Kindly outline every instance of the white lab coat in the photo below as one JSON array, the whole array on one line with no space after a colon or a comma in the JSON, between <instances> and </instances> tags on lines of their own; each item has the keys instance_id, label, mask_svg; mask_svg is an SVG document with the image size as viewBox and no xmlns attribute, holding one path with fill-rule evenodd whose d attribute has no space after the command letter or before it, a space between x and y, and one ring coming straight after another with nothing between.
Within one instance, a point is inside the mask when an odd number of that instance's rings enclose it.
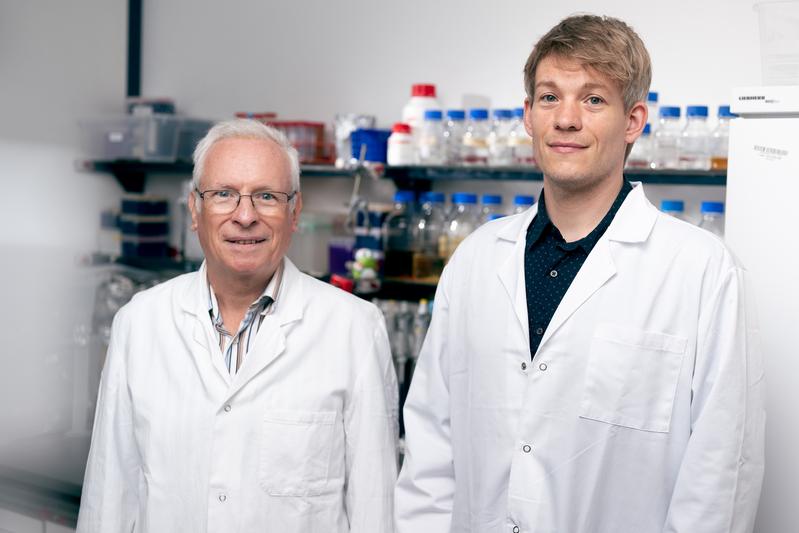
<instances>
[{"instance_id":1,"label":"white lab coat","mask_svg":"<svg viewBox=\"0 0 799 533\"><path fill-rule=\"evenodd\" d=\"M150 532L154 533L349 532L393 531L393 485L396 479L397 387L384 322L380 311L373 305L299 272L288 259L273 313L267 315L237 376L228 375L209 316L205 271L186 274L136 295L116 316L101 385L78 525L79 533Z\"/></svg>"},{"instance_id":2,"label":"white lab coat","mask_svg":"<svg viewBox=\"0 0 799 533\"><path fill-rule=\"evenodd\" d=\"M523 262L526 230L537 209L486 224L461 244L445 270L436 295L432 321L405 404L406 456L395 495L398 533L493 532L577 533L748 532L752 529L762 481L764 445L763 375L755 321L744 289L743 270L716 236L657 211L637 183L574 279L552 319L531 362Z\"/></svg>"}]
</instances>

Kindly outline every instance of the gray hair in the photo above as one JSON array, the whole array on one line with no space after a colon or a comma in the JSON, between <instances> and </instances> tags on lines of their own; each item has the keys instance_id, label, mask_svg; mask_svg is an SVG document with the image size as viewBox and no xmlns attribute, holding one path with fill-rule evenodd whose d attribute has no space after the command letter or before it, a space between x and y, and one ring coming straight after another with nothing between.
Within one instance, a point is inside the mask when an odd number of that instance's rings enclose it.
<instances>
[{"instance_id":1,"label":"gray hair","mask_svg":"<svg viewBox=\"0 0 799 533\"><path fill-rule=\"evenodd\" d=\"M267 140L274 142L282 149L289 161L292 192L298 192L300 188L300 168L297 150L292 146L285 135L280 131L259 121L250 119L235 119L220 122L214 125L197 145L193 155L194 165L192 177L195 191L199 189L201 177L204 171L205 162L209 149L218 141L231 138Z\"/></svg>"}]
</instances>

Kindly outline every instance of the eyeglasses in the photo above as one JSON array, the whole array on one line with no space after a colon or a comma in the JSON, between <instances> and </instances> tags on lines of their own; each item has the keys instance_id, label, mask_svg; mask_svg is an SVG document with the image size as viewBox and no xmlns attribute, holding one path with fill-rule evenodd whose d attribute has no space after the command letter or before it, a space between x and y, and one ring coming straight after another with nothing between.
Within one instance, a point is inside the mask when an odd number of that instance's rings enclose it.
<instances>
[{"instance_id":1,"label":"eyeglasses","mask_svg":"<svg viewBox=\"0 0 799 533\"><path fill-rule=\"evenodd\" d=\"M238 207L242 197L245 196L249 197L255 210L261 214L270 214L274 213L290 202L296 196L296 191L289 193L274 191L260 191L249 194L242 194L238 191L230 189L212 190L201 191L198 189L194 189L203 201L209 210L216 214L229 214L235 211Z\"/></svg>"}]
</instances>

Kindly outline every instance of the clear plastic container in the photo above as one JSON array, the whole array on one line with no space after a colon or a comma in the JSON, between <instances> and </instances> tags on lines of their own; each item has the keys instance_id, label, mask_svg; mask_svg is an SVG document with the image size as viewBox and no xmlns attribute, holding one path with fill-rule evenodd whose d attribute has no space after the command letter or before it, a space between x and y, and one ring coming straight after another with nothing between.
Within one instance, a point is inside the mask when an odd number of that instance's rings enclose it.
<instances>
[{"instance_id":1,"label":"clear plastic container","mask_svg":"<svg viewBox=\"0 0 799 533\"><path fill-rule=\"evenodd\" d=\"M426 110L424 121L416 137L417 147L417 159L419 164L426 165L439 165L443 164L445 160L444 145L444 126L442 122L442 112L439 110Z\"/></svg>"},{"instance_id":2,"label":"clear plastic container","mask_svg":"<svg viewBox=\"0 0 799 533\"><path fill-rule=\"evenodd\" d=\"M684 201L680 200L665 199L661 201L661 211L667 214L684 221L687 221L684 211Z\"/></svg>"},{"instance_id":3,"label":"clear plastic container","mask_svg":"<svg viewBox=\"0 0 799 533\"><path fill-rule=\"evenodd\" d=\"M459 244L480 225L477 209L477 195L470 193L454 193L452 197L453 208L439 242L439 253L447 262L452 255Z\"/></svg>"},{"instance_id":4,"label":"clear plastic container","mask_svg":"<svg viewBox=\"0 0 799 533\"><path fill-rule=\"evenodd\" d=\"M530 195L516 195L514 198L514 208L513 213L518 214L524 212L535 204L535 200L534 196Z\"/></svg>"},{"instance_id":5,"label":"clear plastic container","mask_svg":"<svg viewBox=\"0 0 799 533\"><path fill-rule=\"evenodd\" d=\"M484 194L482 197L482 204L480 212L480 220L482 224L493 219L492 216L496 214L501 214L501 208L503 201L502 196L497 194Z\"/></svg>"},{"instance_id":6,"label":"clear plastic container","mask_svg":"<svg viewBox=\"0 0 799 533\"><path fill-rule=\"evenodd\" d=\"M425 111L435 109L441 109L442 107L436 98L436 86L432 84L413 84L411 92L411 98L402 110L402 122L409 125L413 134L416 135L416 130L422 126Z\"/></svg>"},{"instance_id":7,"label":"clear plastic container","mask_svg":"<svg viewBox=\"0 0 799 533\"><path fill-rule=\"evenodd\" d=\"M679 168L686 170L710 170L710 132L707 124L708 112L708 106L688 106L686 112L687 120L678 143L679 159Z\"/></svg>"},{"instance_id":8,"label":"clear plastic container","mask_svg":"<svg viewBox=\"0 0 799 533\"><path fill-rule=\"evenodd\" d=\"M657 129L654 133L654 147L653 168L658 169L675 169L679 168L679 159L678 144L682 131L680 124L680 107L664 106L659 109L659 114L660 118Z\"/></svg>"},{"instance_id":9,"label":"clear plastic container","mask_svg":"<svg viewBox=\"0 0 799 533\"><path fill-rule=\"evenodd\" d=\"M648 119L648 123L651 124L652 132L654 133L656 126L657 120L659 116L658 112L659 106L658 107L659 96L658 92L650 91L647 96Z\"/></svg>"},{"instance_id":10,"label":"clear plastic container","mask_svg":"<svg viewBox=\"0 0 799 533\"><path fill-rule=\"evenodd\" d=\"M137 160L153 162L172 162L176 160L180 119L173 115L163 114L154 114L139 116L132 115L80 120L82 145L86 156L93 159L108 160Z\"/></svg>"},{"instance_id":11,"label":"clear plastic container","mask_svg":"<svg viewBox=\"0 0 799 533\"><path fill-rule=\"evenodd\" d=\"M496 166L507 166L513 164L512 154L509 143L509 135L513 125L512 120L513 115L511 109L495 109L493 112L493 119L490 132L488 137L489 157L489 164Z\"/></svg>"},{"instance_id":12,"label":"clear plastic container","mask_svg":"<svg viewBox=\"0 0 799 533\"><path fill-rule=\"evenodd\" d=\"M534 165L535 161L534 157L532 139L527 132L523 121L524 113L524 108L520 107L513 109L513 117L508 137L508 143L511 153L512 164L521 166Z\"/></svg>"},{"instance_id":13,"label":"clear plastic container","mask_svg":"<svg viewBox=\"0 0 799 533\"><path fill-rule=\"evenodd\" d=\"M487 165L489 153L488 144L488 138L490 131L490 126L488 122L488 110L480 108L478 109L472 109L468 112L470 118L463 137L462 150L462 161L464 165Z\"/></svg>"},{"instance_id":14,"label":"clear plastic container","mask_svg":"<svg viewBox=\"0 0 799 533\"><path fill-rule=\"evenodd\" d=\"M650 124L646 124L640 137L636 140L630 153L626 161L626 168L635 169L649 169L652 165L652 143L651 128Z\"/></svg>"},{"instance_id":15,"label":"clear plastic container","mask_svg":"<svg viewBox=\"0 0 799 533\"><path fill-rule=\"evenodd\" d=\"M437 192L427 192L421 198L421 207L414 219L413 227L414 235L413 278L428 278L440 276L443 268L443 260L439 253L439 241L446 224L445 211L445 197L443 193Z\"/></svg>"},{"instance_id":16,"label":"clear plastic container","mask_svg":"<svg viewBox=\"0 0 799 533\"><path fill-rule=\"evenodd\" d=\"M755 3L754 8L758 13L759 25L762 80L762 85L799 85L799 1L770 1Z\"/></svg>"},{"instance_id":17,"label":"clear plastic container","mask_svg":"<svg viewBox=\"0 0 799 533\"><path fill-rule=\"evenodd\" d=\"M701 220L699 224L699 227L707 230L722 238L724 237L724 230L725 222L724 215L725 207L723 202L701 202Z\"/></svg>"},{"instance_id":18,"label":"clear plastic container","mask_svg":"<svg viewBox=\"0 0 799 533\"><path fill-rule=\"evenodd\" d=\"M452 109L447 111L447 120L444 126L443 134L445 151L445 163L451 165L457 165L462 163L462 153L463 137L466 128L465 123L465 110Z\"/></svg>"},{"instance_id":19,"label":"clear plastic container","mask_svg":"<svg viewBox=\"0 0 799 533\"><path fill-rule=\"evenodd\" d=\"M710 143L711 165L711 170L726 170L728 166L729 139L730 123L731 119L736 116L730 112L730 106L723 105L718 107L718 120L717 125L711 135Z\"/></svg>"},{"instance_id":20,"label":"clear plastic container","mask_svg":"<svg viewBox=\"0 0 799 533\"><path fill-rule=\"evenodd\" d=\"M384 272L386 276L411 276L414 246L412 225L413 223L415 195L413 191L401 191L396 192L394 198L394 207L392 211L387 217L383 225L383 237L385 256Z\"/></svg>"}]
</instances>

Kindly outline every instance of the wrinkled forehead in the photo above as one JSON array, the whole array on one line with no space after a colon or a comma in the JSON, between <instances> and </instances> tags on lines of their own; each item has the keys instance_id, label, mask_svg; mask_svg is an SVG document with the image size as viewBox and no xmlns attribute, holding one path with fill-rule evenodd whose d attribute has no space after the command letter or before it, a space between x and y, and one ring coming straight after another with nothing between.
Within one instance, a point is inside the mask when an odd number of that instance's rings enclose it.
<instances>
[{"instance_id":1,"label":"wrinkled forehead","mask_svg":"<svg viewBox=\"0 0 799 533\"><path fill-rule=\"evenodd\" d=\"M291 187L291 167L289 157L276 142L266 139L244 138L226 138L216 142L209 149L200 181L201 188L230 188L240 190L262 190L289 191Z\"/></svg>"}]
</instances>

